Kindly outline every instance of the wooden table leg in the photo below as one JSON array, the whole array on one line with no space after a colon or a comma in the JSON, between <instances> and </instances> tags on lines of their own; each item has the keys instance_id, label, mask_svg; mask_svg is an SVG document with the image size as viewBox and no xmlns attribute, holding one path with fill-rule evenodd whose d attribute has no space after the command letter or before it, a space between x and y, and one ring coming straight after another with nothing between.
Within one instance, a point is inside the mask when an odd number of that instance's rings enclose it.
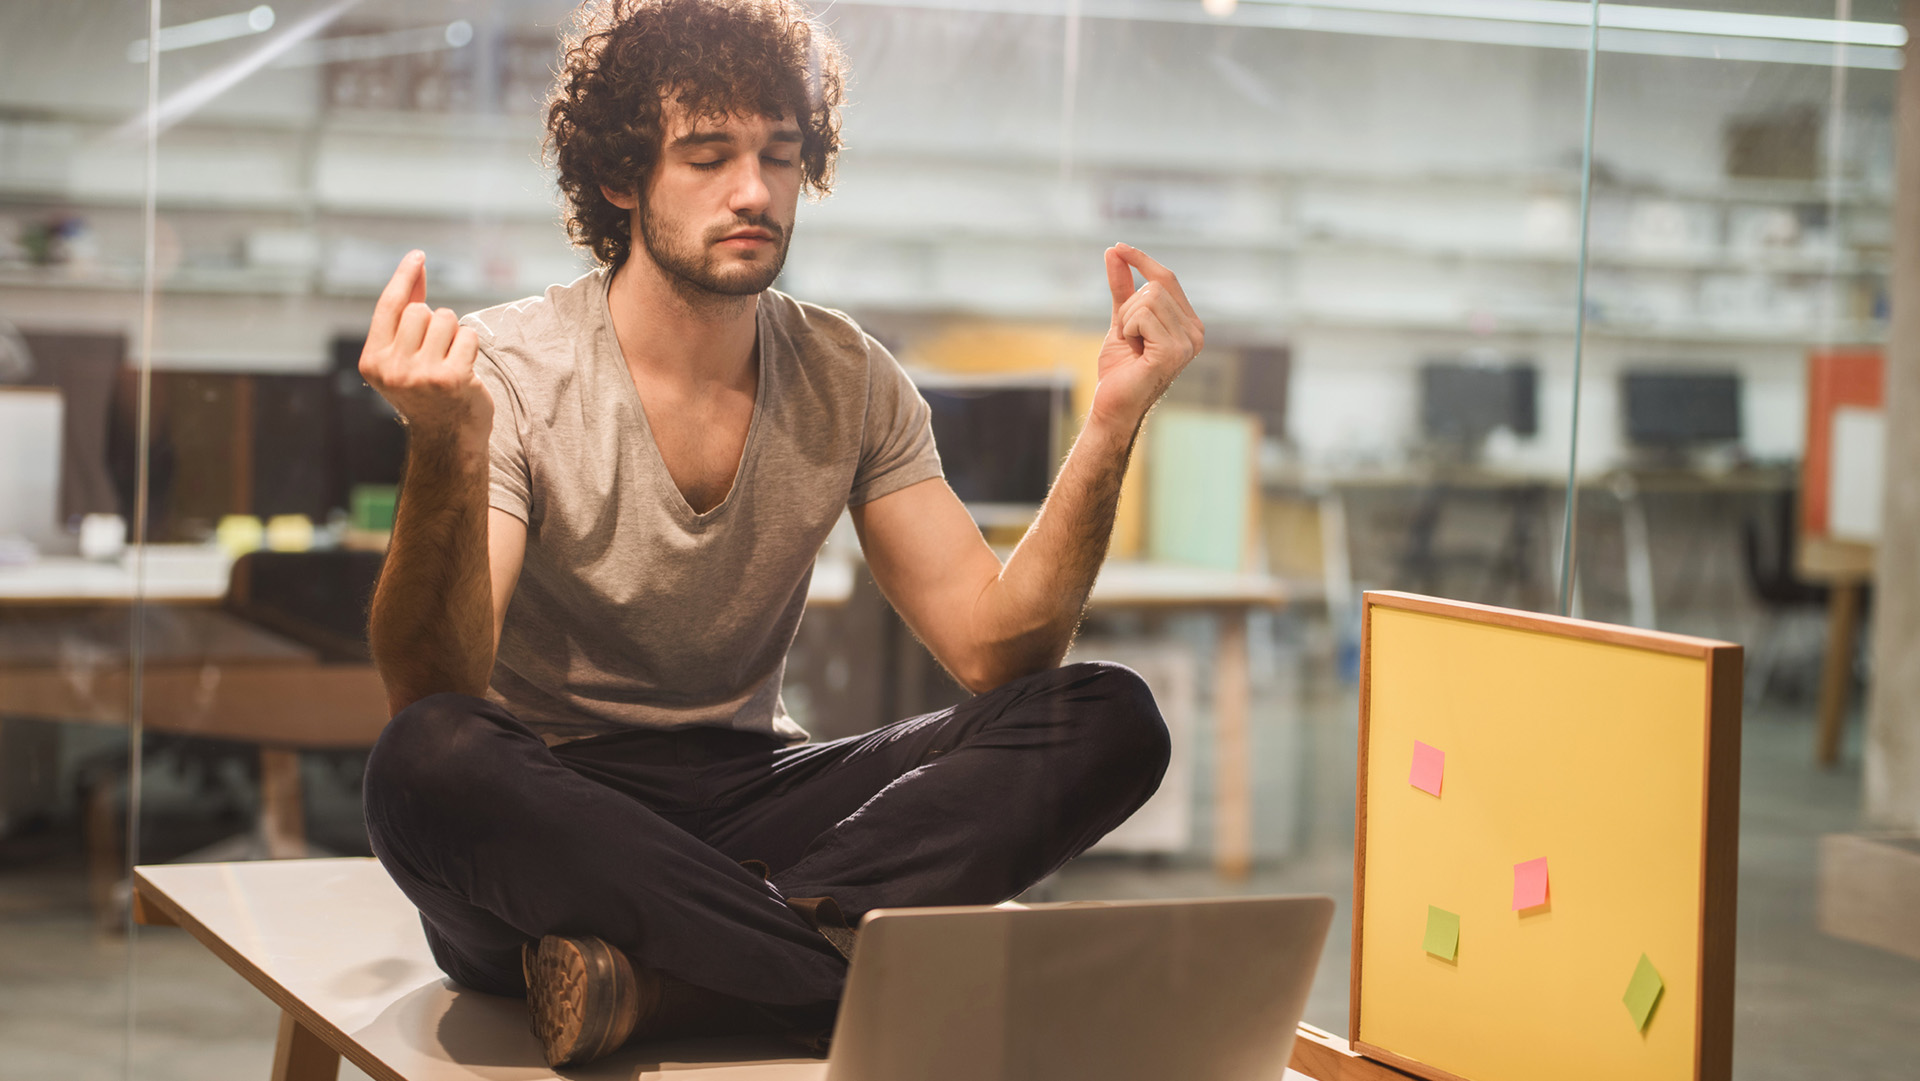
<instances>
[{"instance_id":1,"label":"wooden table leg","mask_svg":"<svg viewBox=\"0 0 1920 1081\"><path fill-rule=\"evenodd\" d=\"M260 824L269 859L303 858L307 853L298 751L263 748L260 752Z\"/></svg>"},{"instance_id":2,"label":"wooden table leg","mask_svg":"<svg viewBox=\"0 0 1920 1081\"><path fill-rule=\"evenodd\" d=\"M1852 681L1852 667L1862 585L1857 580L1842 580L1831 584L1828 605L1828 627L1818 709L1817 760L1820 765L1831 766L1837 761Z\"/></svg>"},{"instance_id":3,"label":"wooden table leg","mask_svg":"<svg viewBox=\"0 0 1920 1081\"><path fill-rule=\"evenodd\" d=\"M1214 685L1216 799L1214 833L1216 871L1223 879L1244 880L1250 872L1252 848L1252 819L1248 725L1250 700L1247 613L1242 609L1230 609L1220 613Z\"/></svg>"},{"instance_id":4,"label":"wooden table leg","mask_svg":"<svg viewBox=\"0 0 1920 1081\"><path fill-rule=\"evenodd\" d=\"M271 1081L337 1081L340 1056L288 1013L283 1012L278 1031Z\"/></svg>"},{"instance_id":5,"label":"wooden table leg","mask_svg":"<svg viewBox=\"0 0 1920 1081\"><path fill-rule=\"evenodd\" d=\"M122 835L123 829L122 818L115 799L117 778L95 776L83 790L83 828L87 853L89 899L99 930L109 934L122 932L121 910L115 901L116 888L126 874L126 858Z\"/></svg>"}]
</instances>

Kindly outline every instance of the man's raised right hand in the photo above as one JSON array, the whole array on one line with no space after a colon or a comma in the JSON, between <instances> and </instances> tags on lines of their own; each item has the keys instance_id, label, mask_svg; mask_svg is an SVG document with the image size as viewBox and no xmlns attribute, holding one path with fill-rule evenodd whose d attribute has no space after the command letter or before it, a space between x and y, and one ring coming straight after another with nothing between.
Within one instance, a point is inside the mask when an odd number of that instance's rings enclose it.
<instances>
[{"instance_id":1,"label":"man's raised right hand","mask_svg":"<svg viewBox=\"0 0 1920 1081\"><path fill-rule=\"evenodd\" d=\"M394 407L418 437L429 434L484 449L491 431L494 402L474 372L478 338L471 328L460 326L456 314L449 308L430 309L425 302L425 254L417 250L405 255L376 303L359 366L360 375Z\"/></svg>"}]
</instances>

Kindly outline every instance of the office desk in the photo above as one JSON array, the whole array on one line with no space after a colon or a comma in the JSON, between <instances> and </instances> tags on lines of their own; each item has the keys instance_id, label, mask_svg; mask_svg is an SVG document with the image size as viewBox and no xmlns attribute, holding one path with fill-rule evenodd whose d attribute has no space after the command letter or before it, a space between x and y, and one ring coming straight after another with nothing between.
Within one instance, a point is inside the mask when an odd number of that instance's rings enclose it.
<instances>
[{"instance_id":1,"label":"office desk","mask_svg":"<svg viewBox=\"0 0 1920 1081\"><path fill-rule=\"evenodd\" d=\"M1334 508L1326 544L1339 549L1328 561L1328 596L1347 597L1354 593L1348 565L1357 557L1348 550L1347 497L1363 493L1403 493L1412 498L1413 513L1386 580L1394 588L1437 594L1448 592L1441 575L1442 563L1484 564L1490 573L1471 593L1477 599L1545 610L1557 604L1557 570L1543 579L1536 573L1538 552L1550 550L1549 564L1558 566L1559 535L1564 526L1566 475L1483 467L1410 464L1403 467L1343 470L1275 469L1262 479L1268 491L1307 494ZM1648 496L1691 496L1703 498L1776 496L1794 487L1794 472L1779 466L1745 466L1726 470L1683 468L1617 468L1579 475L1575 486L1581 497L1611 498L1619 507L1624 579L1629 624L1651 628L1659 624L1654 561L1647 505ZM1502 534L1480 551L1444 553L1436 543L1443 520L1455 507L1504 505L1507 523Z\"/></svg>"},{"instance_id":2,"label":"office desk","mask_svg":"<svg viewBox=\"0 0 1920 1081\"><path fill-rule=\"evenodd\" d=\"M130 658L135 618L140 621L139 716L142 731L241 741L259 746L260 802L257 831L249 844L276 858L307 854L299 751L371 747L388 718L384 689L370 664L322 664L314 651L216 608L226 591L228 559L195 548L188 559L156 558L149 566L150 603L138 604L131 566L54 559L0 573L0 713L72 723L128 726L136 681ZM106 913L112 884L119 876L119 820L112 807L114 786L103 779L87 792L84 813L96 906Z\"/></svg>"},{"instance_id":3,"label":"office desk","mask_svg":"<svg viewBox=\"0 0 1920 1081\"><path fill-rule=\"evenodd\" d=\"M1251 869L1253 824L1249 724L1251 688L1246 616L1255 608L1279 608L1285 599L1279 580L1266 575L1235 573L1144 562L1112 561L1103 566L1088 602L1090 612L1149 609L1201 611L1214 616L1218 628L1213 683L1215 734L1215 868L1224 879L1244 880Z\"/></svg>"},{"instance_id":4,"label":"office desk","mask_svg":"<svg viewBox=\"0 0 1920 1081\"><path fill-rule=\"evenodd\" d=\"M1825 767L1837 763L1853 675L1852 665L1864 591L1875 573L1876 545L1818 536L1802 536L1796 551L1796 568L1803 579L1829 586L1828 620L1817 713L1816 760Z\"/></svg>"},{"instance_id":5,"label":"office desk","mask_svg":"<svg viewBox=\"0 0 1920 1081\"><path fill-rule=\"evenodd\" d=\"M170 604L218 604L225 595L233 560L222 550L199 545L148 545L145 550L144 581L137 582L134 550L117 561L102 562L62 556L45 557L27 565L0 566L0 606L46 605L61 606L128 604L139 601Z\"/></svg>"},{"instance_id":6,"label":"office desk","mask_svg":"<svg viewBox=\"0 0 1920 1081\"><path fill-rule=\"evenodd\" d=\"M152 655L142 671L142 718L149 730L254 741L262 745L263 836L272 855L296 855L304 850L297 763L298 748L370 747L388 719L384 691L371 665L320 665L309 651L279 652L270 643L285 641L255 628L250 636L229 628L232 649L190 657ZM1285 597L1274 577L1143 562L1112 561L1103 567L1089 599L1089 611L1148 610L1201 612L1212 615L1220 626L1214 673L1216 752L1216 866L1224 877L1244 879L1251 864L1252 820L1248 728L1250 689L1245 616L1253 609L1280 607ZM83 690L48 662L20 663L0 649L0 709L67 720L124 724L129 693L127 669L104 670ZM136 597L132 560L106 565L74 559L46 559L32 566L0 569L0 606L88 606L130 604ZM219 551L196 546L154 546L148 550L145 597L155 607L218 604L225 594L232 561ZM847 560L821 559L809 584L809 606L845 605L859 566ZM244 623L218 613L206 613L210 622Z\"/></svg>"}]
</instances>

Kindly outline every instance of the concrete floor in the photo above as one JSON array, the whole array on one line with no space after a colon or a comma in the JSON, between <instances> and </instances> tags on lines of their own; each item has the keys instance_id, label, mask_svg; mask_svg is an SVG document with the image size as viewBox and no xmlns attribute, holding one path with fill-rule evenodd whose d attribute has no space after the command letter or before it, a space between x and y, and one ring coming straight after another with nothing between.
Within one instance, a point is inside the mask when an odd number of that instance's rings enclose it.
<instances>
[{"instance_id":1,"label":"concrete floor","mask_svg":"<svg viewBox=\"0 0 1920 1081\"><path fill-rule=\"evenodd\" d=\"M1855 827L1860 799L1857 763L1828 773L1810 765L1810 730L1803 717L1763 712L1749 716L1745 740L1735 1077L1743 1081L1845 1078L1854 1081L1911 1081L1920 1075L1920 963L1825 937L1814 928L1815 850L1820 834ZM76 858L53 857L0 866L0 1081L114 1081L129 1076L156 1081L254 1081L268 1074L277 1013L265 999L179 930L140 929L133 943L94 931ZM1235 893L1325 892L1342 901L1309 1009L1308 1020L1344 1033L1347 1014L1347 898L1350 888L1350 779L1342 706L1329 702L1306 713L1329 719L1298 742L1306 767L1293 772L1307 796L1291 857L1265 864ZM1200 862L1088 858L1070 867L1035 890L1049 899L1196 896L1222 893L1224 888ZM127 1024L131 972L133 1025ZM350 1066L341 1077L360 1081Z\"/></svg>"}]
</instances>

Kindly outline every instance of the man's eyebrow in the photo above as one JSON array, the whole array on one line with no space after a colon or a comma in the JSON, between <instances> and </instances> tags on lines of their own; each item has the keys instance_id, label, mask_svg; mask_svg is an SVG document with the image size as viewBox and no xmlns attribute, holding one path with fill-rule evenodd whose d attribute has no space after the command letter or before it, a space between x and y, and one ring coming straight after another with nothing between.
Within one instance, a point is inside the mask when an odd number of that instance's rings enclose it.
<instances>
[{"instance_id":1,"label":"man's eyebrow","mask_svg":"<svg viewBox=\"0 0 1920 1081\"><path fill-rule=\"evenodd\" d=\"M731 143L735 140L729 132L715 130L691 132L677 137L669 144L669 149L673 149L718 143Z\"/></svg>"},{"instance_id":2,"label":"man's eyebrow","mask_svg":"<svg viewBox=\"0 0 1920 1081\"><path fill-rule=\"evenodd\" d=\"M731 133L720 130L707 130L705 131L694 131L677 137L670 142L667 149L673 150L715 144L731 144L736 140ZM773 133L769 138L770 143L790 144L803 142L803 135L798 129L783 129Z\"/></svg>"}]
</instances>

